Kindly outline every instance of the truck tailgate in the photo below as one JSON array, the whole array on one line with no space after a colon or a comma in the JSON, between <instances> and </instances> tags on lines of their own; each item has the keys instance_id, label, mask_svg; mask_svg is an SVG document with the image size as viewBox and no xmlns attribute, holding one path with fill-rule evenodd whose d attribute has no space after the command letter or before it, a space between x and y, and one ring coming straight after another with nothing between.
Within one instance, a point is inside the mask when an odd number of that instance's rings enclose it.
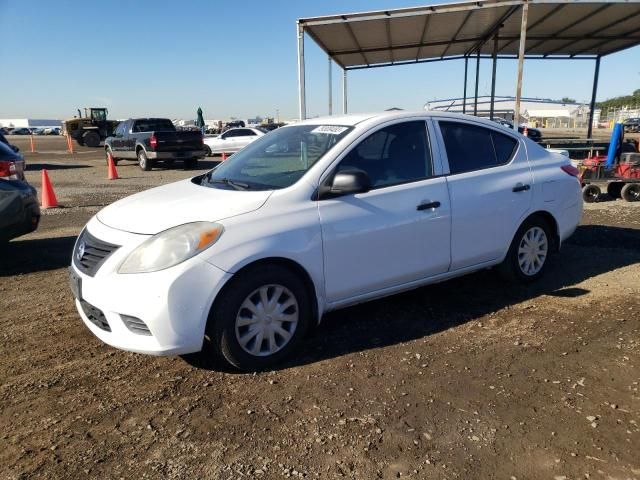
<instances>
[{"instance_id":1,"label":"truck tailgate","mask_svg":"<svg viewBox=\"0 0 640 480\"><path fill-rule=\"evenodd\" d=\"M198 151L203 149L203 144L201 132L191 131L179 131L175 132L163 131L153 133L156 138L157 144L155 151L160 152L171 152L194 151Z\"/></svg>"}]
</instances>

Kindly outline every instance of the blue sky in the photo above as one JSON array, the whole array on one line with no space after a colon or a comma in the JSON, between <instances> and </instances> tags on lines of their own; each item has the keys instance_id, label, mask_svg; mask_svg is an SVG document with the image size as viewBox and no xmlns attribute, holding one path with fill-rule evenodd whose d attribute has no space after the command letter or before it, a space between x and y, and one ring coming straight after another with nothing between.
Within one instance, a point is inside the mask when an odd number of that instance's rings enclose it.
<instances>
[{"instance_id":1,"label":"blue sky","mask_svg":"<svg viewBox=\"0 0 640 480\"><path fill-rule=\"evenodd\" d=\"M297 116L296 18L318 15L422 5L435 2L403 0L304 1L282 0L209 1L205 0L79 2L70 0L42 1L0 0L0 117L70 118L78 107L106 105L112 118L147 115L192 118L198 106L202 106L206 118L219 118L275 115L277 108L283 120ZM455 61L355 71L349 73L349 111L373 111L395 106L417 110L428 100L462 96L464 62ZM568 96L586 102L590 97L594 62L578 61L526 61L523 96L558 98ZM627 94L640 87L640 46L602 59L598 99ZM327 56L307 37L307 110L310 115L327 114ZM516 61L505 60L498 63L497 95L515 94ZM480 93L490 93L490 60L481 63ZM341 70L333 68L334 109L340 105Z\"/></svg>"}]
</instances>

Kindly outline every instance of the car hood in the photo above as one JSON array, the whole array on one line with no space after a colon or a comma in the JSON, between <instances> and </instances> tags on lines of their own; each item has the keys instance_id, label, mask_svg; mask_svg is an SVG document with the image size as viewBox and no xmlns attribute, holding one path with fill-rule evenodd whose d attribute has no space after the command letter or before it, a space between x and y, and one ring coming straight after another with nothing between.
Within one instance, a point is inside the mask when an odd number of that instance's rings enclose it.
<instances>
[{"instance_id":1,"label":"car hood","mask_svg":"<svg viewBox=\"0 0 640 480\"><path fill-rule=\"evenodd\" d=\"M259 191L253 192L218 189L200 186L188 179L155 188L126 197L106 207L97 214L98 221L110 227L132 233L152 235L178 225L198 221L214 221L258 210L266 201L273 191Z\"/></svg>"}]
</instances>

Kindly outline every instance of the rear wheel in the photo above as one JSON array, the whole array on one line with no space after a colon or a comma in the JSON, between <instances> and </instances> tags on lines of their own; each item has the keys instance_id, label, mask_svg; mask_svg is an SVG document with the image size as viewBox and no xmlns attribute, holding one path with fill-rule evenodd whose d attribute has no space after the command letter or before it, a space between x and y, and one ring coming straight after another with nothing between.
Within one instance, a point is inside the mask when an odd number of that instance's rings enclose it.
<instances>
[{"instance_id":1,"label":"rear wheel","mask_svg":"<svg viewBox=\"0 0 640 480\"><path fill-rule=\"evenodd\" d=\"M110 152L112 157L115 166L116 165L118 164L118 159L113 156L112 150L108 148L106 149L105 150L105 160L107 165L108 165L109 157Z\"/></svg>"},{"instance_id":2,"label":"rear wheel","mask_svg":"<svg viewBox=\"0 0 640 480\"><path fill-rule=\"evenodd\" d=\"M597 201L601 193L600 188L596 185L591 184L585 185L582 189L582 195L584 202L588 203L592 203Z\"/></svg>"},{"instance_id":3,"label":"rear wheel","mask_svg":"<svg viewBox=\"0 0 640 480\"><path fill-rule=\"evenodd\" d=\"M241 370L261 370L272 366L280 362L294 351L308 329L311 322L311 303L303 283L297 275L287 268L280 265L274 264L250 269L238 274L221 293L211 311L207 326L207 334L214 345L227 362Z\"/></svg>"},{"instance_id":4,"label":"rear wheel","mask_svg":"<svg viewBox=\"0 0 640 480\"><path fill-rule=\"evenodd\" d=\"M150 171L152 168L152 161L147 157L146 153L142 147L138 151L137 155L138 161L140 168L144 171Z\"/></svg>"},{"instance_id":5,"label":"rear wheel","mask_svg":"<svg viewBox=\"0 0 640 480\"><path fill-rule=\"evenodd\" d=\"M506 257L502 264L498 267L501 275L509 281L517 281L523 283L529 283L541 278L546 268L551 248L552 231L546 220L542 217L534 216L523 223L519 229L513 239Z\"/></svg>"},{"instance_id":6,"label":"rear wheel","mask_svg":"<svg viewBox=\"0 0 640 480\"><path fill-rule=\"evenodd\" d=\"M197 158L193 158L185 160L184 167L185 169L189 170L197 168L198 160Z\"/></svg>"},{"instance_id":7,"label":"rear wheel","mask_svg":"<svg viewBox=\"0 0 640 480\"><path fill-rule=\"evenodd\" d=\"M212 152L210 147L209 146L205 144L204 148L205 152L205 156L209 157L212 156Z\"/></svg>"},{"instance_id":8,"label":"rear wheel","mask_svg":"<svg viewBox=\"0 0 640 480\"><path fill-rule=\"evenodd\" d=\"M93 148L98 147L100 144L100 137L96 132L92 131L88 131L83 134L82 138L85 145Z\"/></svg>"},{"instance_id":9,"label":"rear wheel","mask_svg":"<svg viewBox=\"0 0 640 480\"><path fill-rule=\"evenodd\" d=\"M640 200L640 183L629 183L625 184L621 191L621 196L625 201L632 202Z\"/></svg>"}]
</instances>

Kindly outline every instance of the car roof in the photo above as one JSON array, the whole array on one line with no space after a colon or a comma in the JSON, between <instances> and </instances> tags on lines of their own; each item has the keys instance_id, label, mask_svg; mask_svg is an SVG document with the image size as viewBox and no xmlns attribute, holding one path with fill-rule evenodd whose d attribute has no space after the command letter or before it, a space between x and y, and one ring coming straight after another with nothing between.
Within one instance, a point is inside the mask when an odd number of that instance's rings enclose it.
<instances>
[{"instance_id":1,"label":"car roof","mask_svg":"<svg viewBox=\"0 0 640 480\"><path fill-rule=\"evenodd\" d=\"M375 123L396 119L420 117L425 118L447 119L454 120L467 120L486 125L495 128L496 122L483 118L458 113L420 110L414 111L403 111L389 111L366 113L318 117L301 121L291 125L299 125L303 124L316 125L334 125L355 126L366 121L368 124L372 122Z\"/></svg>"}]
</instances>

